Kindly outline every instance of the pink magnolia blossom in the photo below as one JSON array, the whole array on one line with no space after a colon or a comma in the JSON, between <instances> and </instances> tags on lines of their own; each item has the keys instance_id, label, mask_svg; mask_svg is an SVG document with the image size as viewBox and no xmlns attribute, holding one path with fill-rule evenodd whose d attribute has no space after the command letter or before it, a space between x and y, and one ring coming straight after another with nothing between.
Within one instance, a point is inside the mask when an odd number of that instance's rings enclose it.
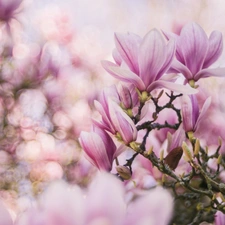
<instances>
[{"instance_id":1,"label":"pink magnolia blossom","mask_svg":"<svg viewBox=\"0 0 225 225\"><path fill-rule=\"evenodd\" d=\"M177 73L182 73L186 79L187 82L192 80L196 81L202 78L210 77L211 76L220 77L225 75L225 68L208 68L221 56L223 47L223 40L222 33L218 31L213 31L208 39L208 37L202 27L195 23L189 23L182 28L180 35L173 34L165 32L164 33L167 38L170 40L176 39L176 59L172 62L170 71Z\"/></svg>"},{"instance_id":2,"label":"pink magnolia blossom","mask_svg":"<svg viewBox=\"0 0 225 225\"><path fill-rule=\"evenodd\" d=\"M211 97L207 98L200 112L198 105L198 102L195 96L191 95L192 96L183 96L182 101L182 109L183 126L185 131L188 132L190 131L197 132L199 128L200 123L202 122L211 103Z\"/></svg>"},{"instance_id":3,"label":"pink magnolia blossom","mask_svg":"<svg viewBox=\"0 0 225 225\"><path fill-rule=\"evenodd\" d=\"M95 126L94 126L92 132L86 132L82 131L79 139L80 143L86 154L85 155L88 160L95 166L99 169L102 170L110 171L112 169L112 165L113 161L117 155L118 152L116 146L110 136L103 130Z\"/></svg>"},{"instance_id":4,"label":"pink magnolia blossom","mask_svg":"<svg viewBox=\"0 0 225 225\"><path fill-rule=\"evenodd\" d=\"M137 136L137 130L135 126L133 121L131 119L122 109L116 102L109 98L107 98L108 96L104 93L103 92L104 97L103 98L102 105L99 101L95 101L95 106L99 113L100 113L102 117L102 121L100 122L94 121L95 125L112 133L113 134L117 135L118 138L119 136L119 140L126 144L128 144L131 142L136 140Z\"/></svg>"},{"instance_id":5,"label":"pink magnolia blossom","mask_svg":"<svg viewBox=\"0 0 225 225\"><path fill-rule=\"evenodd\" d=\"M150 92L157 88L166 88L170 90L179 92L192 94L197 92L196 91L187 86L179 85L168 81L169 78L162 75L168 71L174 58L175 50L175 41L171 39L168 43L166 43L159 31L155 29L153 29L142 39L138 36L134 34L115 34L115 39L116 47L118 52L116 54L114 51L114 56L115 60L118 64L106 61L102 62L103 67L113 76L121 81L131 83L137 88L141 91L146 91Z\"/></svg>"},{"instance_id":6,"label":"pink magnolia blossom","mask_svg":"<svg viewBox=\"0 0 225 225\"><path fill-rule=\"evenodd\" d=\"M20 5L22 1L23 0L0 0L0 20L6 21L7 22L11 19L15 17L16 11Z\"/></svg>"}]
</instances>

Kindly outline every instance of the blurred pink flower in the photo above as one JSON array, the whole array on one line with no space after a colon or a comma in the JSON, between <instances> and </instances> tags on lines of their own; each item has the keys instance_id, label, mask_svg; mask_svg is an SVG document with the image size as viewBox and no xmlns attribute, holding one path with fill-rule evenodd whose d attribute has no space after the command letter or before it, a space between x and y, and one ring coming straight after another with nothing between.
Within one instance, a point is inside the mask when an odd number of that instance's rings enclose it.
<instances>
[{"instance_id":1,"label":"blurred pink flower","mask_svg":"<svg viewBox=\"0 0 225 225\"><path fill-rule=\"evenodd\" d=\"M217 213L215 215L215 225L224 225L225 223L225 214L221 213L223 212L217 211Z\"/></svg>"},{"instance_id":2,"label":"blurred pink flower","mask_svg":"<svg viewBox=\"0 0 225 225\"><path fill-rule=\"evenodd\" d=\"M125 189L122 182L114 176L110 174L100 172L95 178L87 190L83 191L77 186L72 186L62 181L58 181L51 184L40 197L37 205L24 212L17 218L16 225L44 225L48 224L55 225L98 225L102 224L107 225L138 225L136 224L147 225L152 224L163 225L168 224L172 215L173 205L173 200L169 192L161 188L157 188L142 195L137 197L137 199L129 204L128 209L125 200Z\"/></svg>"},{"instance_id":3,"label":"blurred pink flower","mask_svg":"<svg viewBox=\"0 0 225 225\"><path fill-rule=\"evenodd\" d=\"M169 192L162 188L158 187L148 192L143 196L139 198L135 201L131 203L128 207L127 211L128 211L126 219L124 225L157 225L164 225L169 224L170 220L172 216L173 208L173 199Z\"/></svg>"},{"instance_id":4,"label":"blurred pink flower","mask_svg":"<svg viewBox=\"0 0 225 225\"><path fill-rule=\"evenodd\" d=\"M19 216L16 222L17 225L44 225L48 224L55 225L83 225L84 215L84 200L82 192L77 186L73 187L64 182L61 180L51 184L42 195L37 204L32 207L25 212L20 215Z\"/></svg>"},{"instance_id":5,"label":"blurred pink flower","mask_svg":"<svg viewBox=\"0 0 225 225\"><path fill-rule=\"evenodd\" d=\"M175 50L175 42L171 39L167 44L158 30L153 29L142 39L138 36L134 34L115 34L115 40L116 46L118 53L114 55L115 60L119 65L107 61L103 61L102 64L106 71L116 78L125 82L131 83L137 88L141 91L146 91L150 92L157 88L166 88L170 90L185 93L191 94L196 93L196 90L191 89L189 86L184 86L167 81L169 79L163 76L169 69L174 58ZM120 67L120 57L123 61Z\"/></svg>"},{"instance_id":6,"label":"blurred pink flower","mask_svg":"<svg viewBox=\"0 0 225 225\"><path fill-rule=\"evenodd\" d=\"M170 71L177 73L182 73L185 77L187 82L192 80L196 81L202 78L212 76L219 77L224 76L225 72L225 68L217 68L207 69L221 56L223 47L223 40L222 33L218 31L213 31L208 39L208 37L202 27L195 23L189 23L182 28L180 35L173 34L164 32L165 36L169 39L175 39L177 47L176 50L176 59L172 63Z\"/></svg>"},{"instance_id":7,"label":"blurred pink flower","mask_svg":"<svg viewBox=\"0 0 225 225\"><path fill-rule=\"evenodd\" d=\"M89 187L86 199L85 222L84 224L93 225L98 225L102 224L109 225L121 225L124 218L126 212L125 193L123 183L118 179L111 174L103 173L99 173L95 178Z\"/></svg>"},{"instance_id":8,"label":"blurred pink flower","mask_svg":"<svg viewBox=\"0 0 225 225\"><path fill-rule=\"evenodd\" d=\"M5 225L13 225L13 222L11 217L8 211L1 201L0 202L0 224Z\"/></svg>"}]
</instances>

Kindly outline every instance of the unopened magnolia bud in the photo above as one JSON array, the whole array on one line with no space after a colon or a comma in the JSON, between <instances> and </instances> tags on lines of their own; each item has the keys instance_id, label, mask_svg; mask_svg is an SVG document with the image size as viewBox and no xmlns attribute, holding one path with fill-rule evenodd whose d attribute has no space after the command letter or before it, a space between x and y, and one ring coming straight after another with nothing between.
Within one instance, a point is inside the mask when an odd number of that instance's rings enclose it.
<instances>
[{"instance_id":1,"label":"unopened magnolia bud","mask_svg":"<svg viewBox=\"0 0 225 225\"><path fill-rule=\"evenodd\" d=\"M222 140L220 136L218 139L219 146L222 146Z\"/></svg>"},{"instance_id":2,"label":"unopened magnolia bud","mask_svg":"<svg viewBox=\"0 0 225 225\"><path fill-rule=\"evenodd\" d=\"M162 161L164 157L164 151L163 149L160 153L160 161Z\"/></svg>"},{"instance_id":3,"label":"unopened magnolia bud","mask_svg":"<svg viewBox=\"0 0 225 225\"><path fill-rule=\"evenodd\" d=\"M130 179L132 175L130 169L125 166L117 166L116 169L119 175L125 180L129 180Z\"/></svg>"},{"instance_id":4,"label":"unopened magnolia bud","mask_svg":"<svg viewBox=\"0 0 225 225\"><path fill-rule=\"evenodd\" d=\"M164 173L162 176L162 183L165 183L166 179L166 175Z\"/></svg>"},{"instance_id":5,"label":"unopened magnolia bud","mask_svg":"<svg viewBox=\"0 0 225 225\"><path fill-rule=\"evenodd\" d=\"M205 148L205 152L208 156L208 146L206 146Z\"/></svg>"},{"instance_id":6,"label":"unopened magnolia bud","mask_svg":"<svg viewBox=\"0 0 225 225\"><path fill-rule=\"evenodd\" d=\"M194 154L196 157L199 153L200 147L200 143L199 139L196 139L194 150Z\"/></svg>"},{"instance_id":7,"label":"unopened magnolia bud","mask_svg":"<svg viewBox=\"0 0 225 225\"><path fill-rule=\"evenodd\" d=\"M121 84L118 85L118 90L122 104L124 109L127 109L132 108L132 100L131 95L129 89L125 86Z\"/></svg>"},{"instance_id":8,"label":"unopened magnolia bud","mask_svg":"<svg viewBox=\"0 0 225 225\"><path fill-rule=\"evenodd\" d=\"M147 150L147 155L151 155L153 151L153 147L152 145L148 151Z\"/></svg>"},{"instance_id":9,"label":"unopened magnolia bud","mask_svg":"<svg viewBox=\"0 0 225 225\"><path fill-rule=\"evenodd\" d=\"M187 160L190 161L192 161L192 155L190 150L185 142L183 142L182 147L183 150Z\"/></svg>"},{"instance_id":10,"label":"unopened magnolia bud","mask_svg":"<svg viewBox=\"0 0 225 225\"><path fill-rule=\"evenodd\" d=\"M163 95L164 91L165 90L161 90L157 97L158 100L162 95Z\"/></svg>"},{"instance_id":11,"label":"unopened magnolia bud","mask_svg":"<svg viewBox=\"0 0 225 225\"><path fill-rule=\"evenodd\" d=\"M222 155L220 154L217 160L217 164L221 164L222 159Z\"/></svg>"}]
</instances>

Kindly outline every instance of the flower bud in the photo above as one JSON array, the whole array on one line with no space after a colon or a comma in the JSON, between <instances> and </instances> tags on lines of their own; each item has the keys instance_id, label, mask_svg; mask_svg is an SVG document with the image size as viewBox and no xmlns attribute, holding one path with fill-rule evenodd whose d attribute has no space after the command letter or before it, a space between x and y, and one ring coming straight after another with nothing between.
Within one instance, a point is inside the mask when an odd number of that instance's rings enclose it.
<instances>
[{"instance_id":1,"label":"flower bud","mask_svg":"<svg viewBox=\"0 0 225 225\"><path fill-rule=\"evenodd\" d=\"M222 155L220 154L217 160L217 164L221 164L222 159Z\"/></svg>"},{"instance_id":2,"label":"flower bud","mask_svg":"<svg viewBox=\"0 0 225 225\"><path fill-rule=\"evenodd\" d=\"M194 156L197 156L199 153L200 148L200 144L199 139L196 139L194 150Z\"/></svg>"},{"instance_id":3,"label":"flower bud","mask_svg":"<svg viewBox=\"0 0 225 225\"><path fill-rule=\"evenodd\" d=\"M129 180L130 179L132 175L130 169L125 166L117 166L116 169L119 175L125 180Z\"/></svg>"},{"instance_id":4,"label":"flower bud","mask_svg":"<svg viewBox=\"0 0 225 225\"><path fill-rule=\"evenodd\" d=\"M192 161L192 155L190 150L185 142L183 142L182 147L183 150L187 160L190 161Z\"/></svg>"}]
</instances>

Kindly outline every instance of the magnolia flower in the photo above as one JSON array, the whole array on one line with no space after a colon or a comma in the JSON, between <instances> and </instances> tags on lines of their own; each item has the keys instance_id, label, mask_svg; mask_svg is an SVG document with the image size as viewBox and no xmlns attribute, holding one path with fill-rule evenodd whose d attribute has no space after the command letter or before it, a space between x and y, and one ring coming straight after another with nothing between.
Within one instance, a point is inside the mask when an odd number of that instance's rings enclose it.
<instances>
[{"instance_id":1,"label":"magnolia flower","mask_svg":"<svg viewBox=\"0 0 225 225\"><path fill-rule=\"evenodd\" d=\"M201 78L205 78L211 76L219 77L221 76L225 76L225 68L208 68L221 56L223 47L223 38L221 32L217 31L212 32L209 39L203 29L199 25L195 23L189 23L182 28L180 35L173 34L165 32L164 33L168 40L176 40L176 58L171 65L170 71L177 73L182 73L186 79L186 82L198 81Z\"/></svg>"},{"instance_id":2,"label":"magnolia flower","mask_svg":"<svg viewBox=\"0 0 225 225\"><path fill-rule=\"evenodd\" d=\"M111 62L105 61L102 62L103 67L113 76L118 79L125 82L131 83L137 88L141 91L146 91L150 92L157 88L167 88L170 90L184 93L193 94L197 92L191 88L187 86L179 85L168 81L168 77L163 76L169 69L174 58L175 50L175 41L171 39L167 44L157 29L153 29L142 39L138 36L134 34L115 34L115 40L117 51L116 55L114 52L114 57L117 64Z\"/></svg>"},{"instance_id":3,"label":"magnolia flower","mask_svg":"<svg viewBox=\"0 0 225 225\"><path fill-rule=\"evenodd\" d=\"M101 122L93 121L95 125L99 127L108 131L117 136L118 140L121 141L127 145L131 142L136 140L137 136L137 130L134 123L131 119L122 109L116 102L109 98L107 100L107 97L104 93L104 97L102 103L95 101L95 106L98 111L101 115L102 116L102 120Z\"/></svg>"},{"instance_id":4,"label":"magnolia flower","mask_svg":"<svg viewBox=\"0 0 225 225\"><path fill-rule=\"evenodd\" d=\"M182 113L183 123L184 130L187 132L191 131L193 132L197 132L200 124L206 115L206 113L211 103L211 97L207 98L200 112L199 109L197 100L195 96L191 95L192 96L183 96L182 99L182 105L181 109Z\"/></svg>"},{"instance_id":5,"label":"magnolia flower","mask_svg":"<svg viewBox=\"0 0 225 225\"><path fill-rule=\"evenodd\" d=\"M13 18L15 17L16 11L20 5L22 1L23 0L0 0L0 20L6 21L7 22Z\"/></svg>"},{"instance_id":6,"label":"magnolia flower","mask_svg":"<svg viewBox=\"0 0 225 225\"><path fill-rule=\"evenodd\" d=\"M111 138L105 131L101 129L96 126L93 126L93 131L88 133L89 132L86 132L82 131L80 135L79 141L82 147L86 154L86 158L95 166L99 169L102 170L110 171L112 169L112 165L113 161L117 155L118 152L116 146Z\"/></svg>"}]
</instances>

